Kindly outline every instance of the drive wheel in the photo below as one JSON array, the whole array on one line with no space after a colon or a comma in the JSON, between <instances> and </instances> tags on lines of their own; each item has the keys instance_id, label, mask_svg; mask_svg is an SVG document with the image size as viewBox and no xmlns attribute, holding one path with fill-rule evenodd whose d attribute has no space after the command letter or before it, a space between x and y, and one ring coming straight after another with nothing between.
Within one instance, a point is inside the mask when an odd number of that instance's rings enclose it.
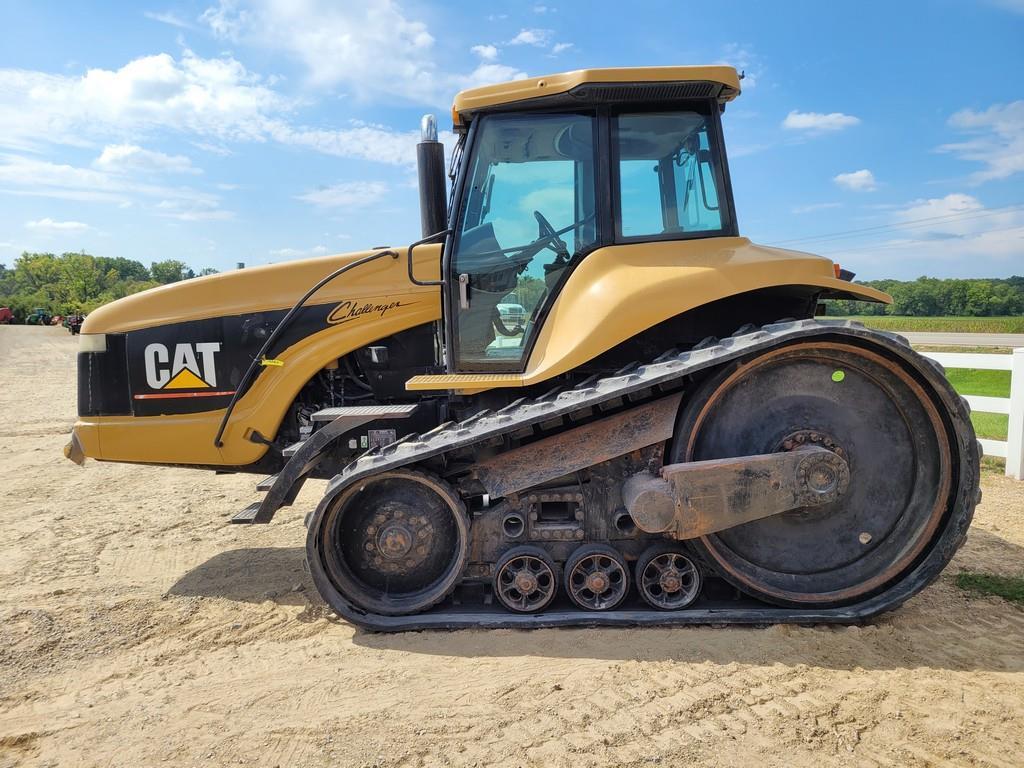
<instances>
[{"instance_id":1,"label":"drive wheel","mask_svg":"<svg viewBox=\"0 0 1024 768\"><path fill-rule=\"evenodd\" d=\"M372 477L354 485L335 498L320 520L316 543L321 568L335 589L346 599L363 610L385 615L403 615L425 610L444 599L460 579L468 551L468 521L464 505L455 491L441 479L417 471L395 470Z\"/></svg>"},{"instance_id":2,"label":"drive wheel","mask_svg":"<svg viewBox=\"0 0 1024 768\"><path fill-rule=\"evenodd\" d=\"M623 557L613 548L603 545L584 545L575 551L566 563L565 570L565 588L572 601L582 609L594 611L610 610L621 604L629 590L629 569Z\"/></svg>"},{"instance_id":3,"label":"drive wheel","mask_svg":"<svg viewBox=\"0 0 1024 768\"><path fill-rule=\"evenodd\" d=\"M810 444L833 451L847 460L852 478L846 491L832 503L808 509L797 509L708 535L690 543L697 553L722 576L748 594L782 605L832 607L859 601L891 585L917 563L935 539L952 500L951 436L935 401L907 360L874 344L818 341L783 346L729 367L704 382L680 415L671 452L672 462L695 461L794 450Z\"/></svg>"},{"instance_id":4,"label":"drive wheel","mask_svg":"<svg viewBox=\"0 0 1024 768\"><path fill-rule=\"evenodd\" d=\"M551 604L557 593L558 578L555 564L543 550L530 546L522 546L511 549L500 558L495 568L494 591L499 602L510 611L518 613L532 613L542 611Z\"/></svg>"},{"instance_id":5,"label":"drive wheel","mask_svg":"<svg viewBox=\"0 0 1024 768\"><path fill-rule=\"evenodd\" d=\"M644 552L636 563L636 583L641 596L649 605L660 610L680 610L692 604L700 594L702 583L702 577L698 568L691 558L679 546L668 544L659 544L651 547Z\"/></svg>"}]
</instances>

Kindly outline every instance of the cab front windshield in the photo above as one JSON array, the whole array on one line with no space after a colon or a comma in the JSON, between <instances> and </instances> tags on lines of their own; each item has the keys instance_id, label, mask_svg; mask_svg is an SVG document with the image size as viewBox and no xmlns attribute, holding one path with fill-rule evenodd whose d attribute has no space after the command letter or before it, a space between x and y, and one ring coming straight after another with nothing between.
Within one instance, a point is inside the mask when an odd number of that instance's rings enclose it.
<instances>
[{"instance_id":1,"label":"cab front windshield","mask_svg":"<svg viewBox=\"0 0 1024 768\"><path fill-rule=\"evenodd\" d=\"M485 117L477 129L453 266L461 284L453 298L457 303L459 368L518 368L545 298L575 257L596 241L594 131L593 117L576 114Z\"/></svg>"}]
</instances>

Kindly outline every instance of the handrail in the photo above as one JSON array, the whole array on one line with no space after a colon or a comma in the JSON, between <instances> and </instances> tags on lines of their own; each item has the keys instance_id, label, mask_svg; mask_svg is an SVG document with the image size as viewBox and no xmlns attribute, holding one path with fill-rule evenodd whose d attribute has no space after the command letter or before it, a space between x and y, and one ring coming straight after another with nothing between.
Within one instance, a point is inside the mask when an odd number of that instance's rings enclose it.
<instances>
[{"instance_id":1,"label":"handrail","mask_svg":"<svg viewBox=\"0 0 1024 768\"><path fill-rule=\"evenodd\" d=\"M222 437L234 408L261 364L266 353L287 327L306 301L325 285L351 269L387 256L398 259L401 254L391 249L386 249L362 258L341 267L319 281L296 302L275 328L264 343L239 382L226 409L214 439L214 446L218 448L223 446Z\"/></svg>"},{"instance_id":2,"label":"handrail","mask_svg":"<svg viewBox=\"0 0 1024 768\"><path fill-rule=\"evenodd\" d=\"M452 233L452 229L448 228L427 236L409 245L406 250L407 256L407 268L409 280L415 285L420 286L443 286L445 282L443 274L440 281L420 281L414 275L412 253L414 248L420 245L428 243L447 236Z\"/></svg>"}]
</instances>

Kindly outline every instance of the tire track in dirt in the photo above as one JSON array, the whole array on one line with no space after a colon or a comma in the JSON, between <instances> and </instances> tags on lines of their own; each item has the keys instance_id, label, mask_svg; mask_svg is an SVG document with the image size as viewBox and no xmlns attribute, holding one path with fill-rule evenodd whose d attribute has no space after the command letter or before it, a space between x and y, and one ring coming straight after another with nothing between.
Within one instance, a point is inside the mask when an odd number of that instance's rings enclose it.
<instances>
[{"instance_id":1,"label":"tire track in dirt","mask_svg":"<svg viewBox=\"0 0 1024 768\"><path fill-rule=\"evenodd\" d=\"M381 636L360 633L329 615L302 570L302 513L315 503L323 485L314 482L271 526L247 528L226 524L227 517L254 497L251 478L209 475L189 470L96 464L75 468L59 456L65 437L52 429L74 419L74 342L58 329L0 329L0 468L10 500L0 511L4 534L0 564L0 765L180 765L431 766L435 765L542 766L758 765L803 768L826 765L909 766L942 765L1003 766L1024 763L1024 612L998 599L965 595L952 585L956 568L1024 574L1023 485L986 475L985 497L965 546L943 578L896 613L861 628L480 631Z\"/></svg>"}]
</instances>

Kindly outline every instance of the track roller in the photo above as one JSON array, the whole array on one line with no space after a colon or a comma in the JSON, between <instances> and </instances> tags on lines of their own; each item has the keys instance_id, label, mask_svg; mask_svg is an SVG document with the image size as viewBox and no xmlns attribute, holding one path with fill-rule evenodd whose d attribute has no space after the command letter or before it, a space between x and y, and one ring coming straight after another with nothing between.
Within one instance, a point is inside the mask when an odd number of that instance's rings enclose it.
<instances>
[{"instance_id":1,"label":"track roller","mask_svg":"<svg viewBox=\"0 0 1024 768\"><path fill-rule=\"evenodd\" d=\"M659 610L680 610L692 604L700 594L703 579L700 570L691 558L679 546L668 544L655 544L646 550L636 562L636 582L639 593L646 603Z\"/></svg>"},{"instance_id":2,"label":"track roller","mask_svg":"<svg viewBox=\"0 0 1024 768\"><path fill-rule=\"evenodd\" d=\"M494 593L500 603L507 609L516 613L533 613L541 611L548 607L557 594L558 582L557 568L547 553L537 547L529 546L519 546L511 549L500 558L495 568Z\"/></svg>"},{"instance_id":3,"label":"track roller","mask_svg":"<svg viewBox=\"0 0 1024 768\"><path fill-rule=\"evenodd\" d=\"M565 570L565 588L571 600L582 609L593 611L604 611L613 609L622 603L629 591L629 568L621 554L612 547L604 545L583 545L572 554L566 563Z\"/></svg>"}]
</instances>

